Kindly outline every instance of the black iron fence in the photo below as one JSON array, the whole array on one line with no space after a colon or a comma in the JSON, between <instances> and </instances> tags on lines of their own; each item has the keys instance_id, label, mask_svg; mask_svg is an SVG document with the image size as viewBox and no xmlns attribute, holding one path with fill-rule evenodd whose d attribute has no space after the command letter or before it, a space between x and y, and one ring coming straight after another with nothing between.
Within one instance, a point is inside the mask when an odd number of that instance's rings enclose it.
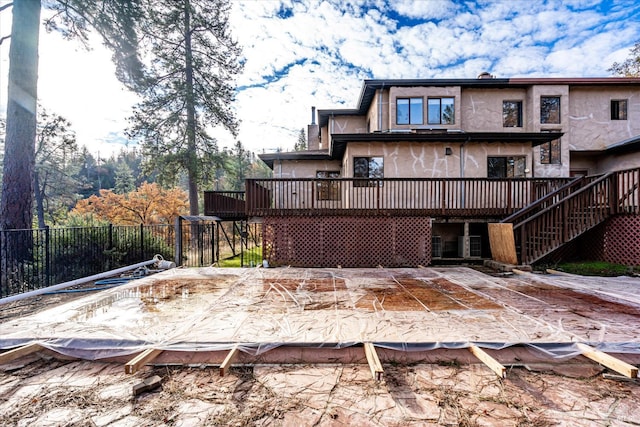
<instances>
[{"instance_id":1,"label":"black iron fence","mask_svg":"<svg viewBox=\"0 0 640 427\"><path fill-rule=\"evenodd\" d=\"M157 254L184 267L197 267L214 265L221 259L239 255L241 266L257 265L261 260L256 258L256 246L260 245L261 233L257 226L238 221L188 221L180 222L179 226L171 225L107 226L93 227L54 228L0 231L0 298L62 283L150 260Z\"/></svg>"},{"instance_id":2,"label":"black iron fence","mask_svg":"<svg viewBox=\"0 0 640 427\"><path fill-rule=\"evenodd\" d=\"M9 230L0 232L0 297L21 293L88 276L149 260L158 254L167 259L174 259L175 231L173 226L163 225L141 226L119 226L109 225L100 227L51 228L24 230ZM15 248L24 248L16 252Z\"/></svg>"}]
</instances>

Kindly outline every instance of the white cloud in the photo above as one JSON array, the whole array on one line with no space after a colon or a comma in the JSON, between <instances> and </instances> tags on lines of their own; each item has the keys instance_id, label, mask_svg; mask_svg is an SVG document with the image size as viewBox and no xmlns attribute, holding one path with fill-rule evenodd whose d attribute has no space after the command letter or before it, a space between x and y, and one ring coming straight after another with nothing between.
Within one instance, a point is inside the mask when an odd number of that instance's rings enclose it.
<instances>
[{"instance_id":1,"label":"white cloud","mask_svg":"<svg viewBox=\"0 0 640 427\"><path fill-rule=\"evenodd\" d=\"M632 0L611 2L591 0L511 1L491 1L461 2L438 0L362 0L346 2L339 0L260 1L233 0L231 11L232 33L242 47L246 63L243 73L236 78L239 89L235 109L241 122L239 138L249 149L258 151L277 148L292 149L300 129L309 124L311 105L320 108L354 108L364 78L474 78L484 70L503 78L523 76L604 76L612 63L626 59L630 48L640 37L640 5ZM115 79L109 53L100 47L89 53L75 51L73 42L62 42L59 36L42 32L40 86L41 101L51 110L67 116L73 122L82 143L87 143L93 152L107 150L104 141L121 135L134 100ZM4 110L6 81L8 42L0 46L0 111ZM225 131L215 131L222 145L232 145L234 141Z\"/></svg>"}]
</instances>

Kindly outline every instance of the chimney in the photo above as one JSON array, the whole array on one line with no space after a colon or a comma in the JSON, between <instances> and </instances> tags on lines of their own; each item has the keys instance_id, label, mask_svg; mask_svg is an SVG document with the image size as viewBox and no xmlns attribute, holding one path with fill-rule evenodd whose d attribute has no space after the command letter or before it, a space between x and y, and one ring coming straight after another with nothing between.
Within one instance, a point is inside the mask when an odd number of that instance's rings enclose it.
<instances>
[{"instance_id":1,"label":"chimney","mask_svg":"<svg viewBox=\"0 0 640 427\"><path fill-rule=\"evenodd\" d=\"M319 127L316 123L316 108L313 106L311 110L312 114L312 119L310 124L307 129L307 150L318 150L320 145L319 134Z\"/></svg>"},{"instance_id":2,"label":"chimney","mask_svg":"<svg viewBox=\"0 0 640 427\"><path fill-rule=\"evenodd\" d=\"M490 73L485 71L478 75L477 79L493 79L496 77L490 74Z\"/></svg>"}]
</instances>

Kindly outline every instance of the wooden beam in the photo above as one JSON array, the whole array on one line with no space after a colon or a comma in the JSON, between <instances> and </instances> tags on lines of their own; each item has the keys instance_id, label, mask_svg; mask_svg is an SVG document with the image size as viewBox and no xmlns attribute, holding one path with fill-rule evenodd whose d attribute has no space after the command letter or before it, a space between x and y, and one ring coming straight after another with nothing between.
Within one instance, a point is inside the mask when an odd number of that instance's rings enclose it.
<instances>
[{"instance_id":1,"label":"wooden beam","mask_svg":"<svg viewBox=\"0 0 640 427\"><path fill-rule=\"evenodd\" d=\"M147 349L138 355L130 361L125 365L125 373L132 374L138 371L141 367L150 362L158 356L163 350L155 349Z\"/></svg>"},{"instance_id":2,"label":"wooden beam","mask_svg":"<svg viewBox=\"0 0 640 427\"><path fill-rule=\"evenodd\" d=\"M582 355L616 372L629 378L637 378L638 374L638 368L612 356L608 354L582 343L577 343L577 347L582 351Z\"/></svg>"},{"instance_id":3,"label":"wooden beam","mask_svg":"<svg viewBox=\"0 0 640 427\"><path fill-rule=\"evenodd\" d=\"M471 345L468 349L473 355L481 361L493 371L499 377L504 379L506 376L506 368L491 356L482 349L475 345Z\"/></svg>"},{"instance_id":4,"label":"wooden beam","mask_svg":"<svg viewBox=\"0 0 640 427\"><path fill-rule=\"evenodd\" d=\"M38 344L33 343L21 347L15 348L4 353L0 354L0 364L7 363L26 355L28 355L43 349L43 347Z\"/></svg>"},{"instance_id":5,"label":"wooden beam","mask_svg":"<svg viewBox=\"0 0 640 427\"><path fill-rule=\"evenodd\" d=\"M238 346L236 344L228 353L223 362L220 366L219 370L220 374L221 377L225 376L226 373L239 354Z\"/></svg>"},{"instance_id":6,"label":"wooden beam","mask_svg":"<svg viewBox=\"0 0 640 427\"><path fill-rule=\"evenodd\" d=\"M364 343L364 348L365 354L373 376L374 380L379 381L382 379L383 369L376 351L374 345L371 343Z\"/></svg>"}]
</instances>

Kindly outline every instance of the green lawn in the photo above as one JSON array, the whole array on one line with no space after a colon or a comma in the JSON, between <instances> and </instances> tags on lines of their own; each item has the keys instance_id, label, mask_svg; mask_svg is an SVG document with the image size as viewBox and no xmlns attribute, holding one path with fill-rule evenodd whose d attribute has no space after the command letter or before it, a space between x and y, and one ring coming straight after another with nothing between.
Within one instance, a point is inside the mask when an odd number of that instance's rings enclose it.
<instances>
[{"instance_id":1,"label":"green lawn","mask_svg":"<svg viewBox=\"0 0 640 427\"><path fill-rule=\"evenodd\" d=\"M578 262L558 264L554 269L568 273L589 276L599 276L610 277L628 275L640 274L640 267L635 265L635 267L599 261L589 261L585 262Z\"/></svg>"},{"instance_id":2,"label":"green lawn","mask_svg":"<svg viewBox=\"0 0 640 427\"><path fill-rule=\"evenodd\" d=\"M262 247L254 247L249 250L244 252L243 256L245 265L250 265L250 262L253 261L253 265L256 266L262 263ZM219 261L219 267L241 267L241 256L237 254L237 256L224 259Z\"/></svg>"}]
</instances>

